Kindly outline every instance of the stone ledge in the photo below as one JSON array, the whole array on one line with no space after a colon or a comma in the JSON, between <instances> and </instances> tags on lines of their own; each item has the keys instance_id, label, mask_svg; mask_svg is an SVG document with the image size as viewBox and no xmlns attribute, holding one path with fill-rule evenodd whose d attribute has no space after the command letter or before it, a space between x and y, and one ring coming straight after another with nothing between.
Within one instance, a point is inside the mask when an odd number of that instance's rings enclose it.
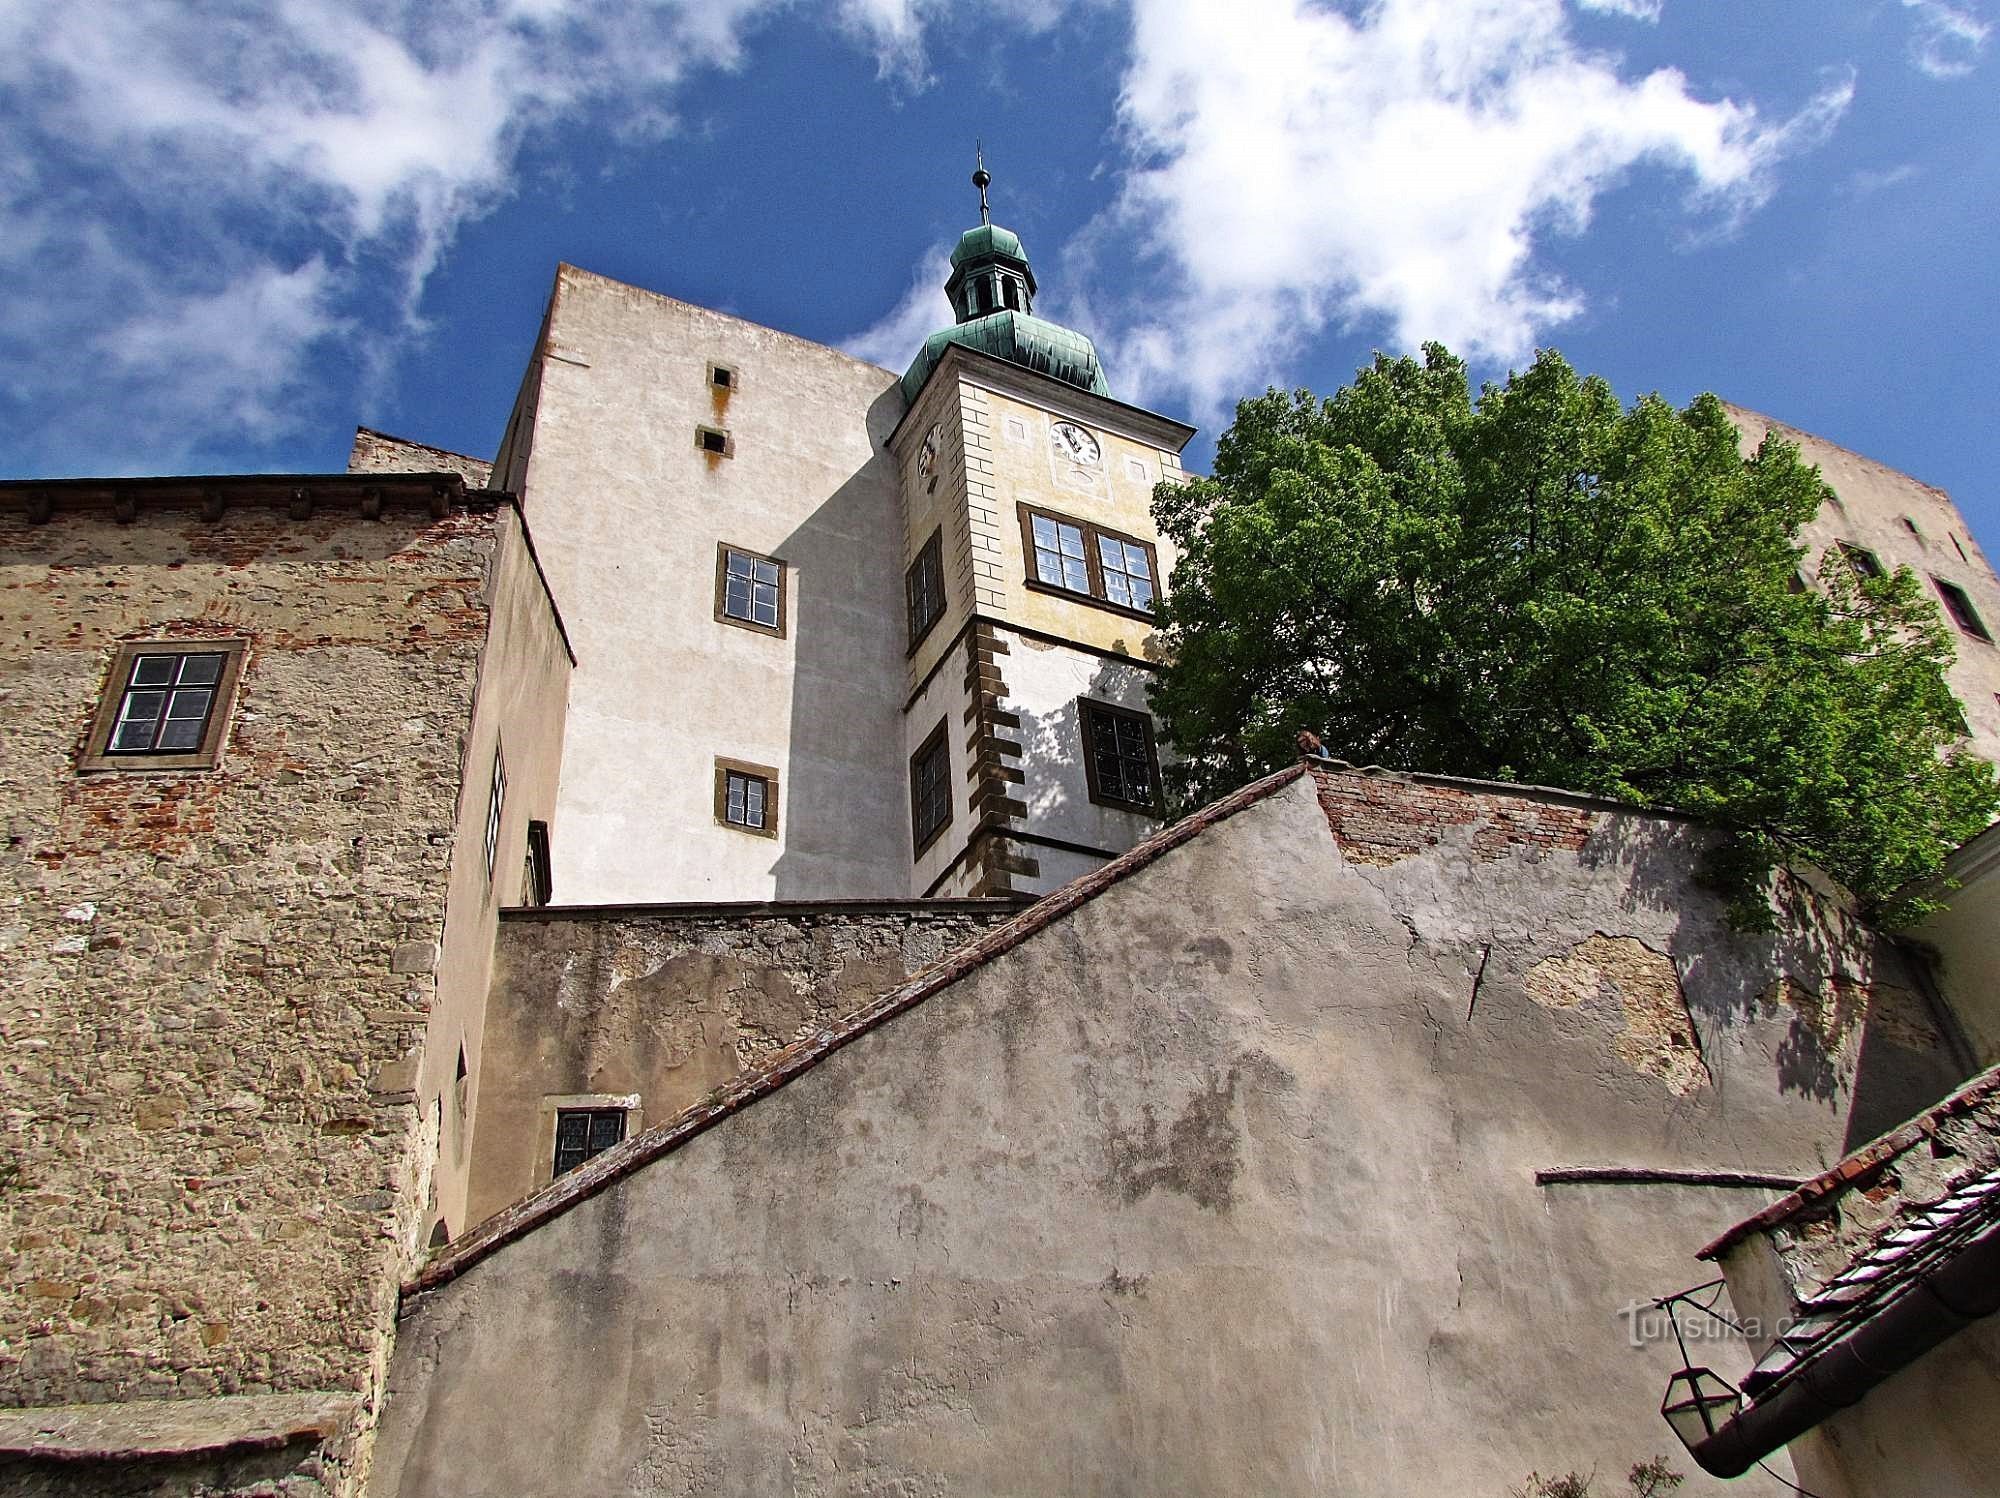
<instances>
[{"instance_id":1,"label":"stone ledge","mask_svg":"<svg viewBox=\"0 0 2000 1498\"><path fill-rule=\"evenodd\" d=\"M359 1396L341 1391L63 1405L0 1410L0 1456L64 1462L114 1462L277 1449L299 1442L325 1443L346 1429L360 1408Z\"/></svg>"}]
</instances>

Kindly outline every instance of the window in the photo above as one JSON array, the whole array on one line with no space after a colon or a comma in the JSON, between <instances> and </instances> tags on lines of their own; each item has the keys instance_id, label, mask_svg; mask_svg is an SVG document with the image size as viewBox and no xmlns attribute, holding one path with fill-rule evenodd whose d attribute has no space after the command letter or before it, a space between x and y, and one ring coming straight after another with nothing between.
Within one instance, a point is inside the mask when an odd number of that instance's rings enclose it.
<instances>
[{"instance_id":1,"label":"window","mask_svg":"<svg viewBox=\"0 0 2000 1498\"><path fill-rule=\"evenodd\" d=\"M1003 280L1003 290L1005 306L1011 310L1020 310L1019 284L1011 277Z\"/></svg>"},{"instance_id":2,"label":"window","mask_svg":"<svg viewBox=\"0 0 2000 1498\"><path fill-rule=\"evenodd\" d=\"M707 426L697 426L695 439L697 448L705 453L727 457L733 457L733 439L727 431Z\"/></svg>"},{"instance_id":3,"label":"window","mask_svg":"<svg viewBox=\"0 0 2000 1498\"><path fill-rule=\"evenodd\" d=\"M945 611L945 601L940 528L926 542L906 574L906 594L910 649L914 650Z\"/></svg>"},{"instance_id":4,"label":"window","mask_svg":"<svg viewBox=\"0 0 2000 1498\"><path fill-rule=\"evenodd\" d=\"M485 867L489 881L494 873L499 844L506 783L504 763L500 748L496 743L493 761L484 838Z\"/></svg>"},{"instance_id":5,"label":"window","mask_svg":"<svg viewBox=\"0 0 2000 1498\"><path fill-rule=\"evenodd\" d=\"M711 362L708 366L709 382L714 389L726 391L733 390L738 384L737 373L731 366Z\"/></svg>"},{"instance_id":6,"label":"window","mask_svg":"<svg viewBox=\"0 0 2000 1498\"><path fill-rule=\"evenodd\" d=\"M1975 608L1968 594L1958 585L1933 576L1932 581L1953 620L1962 631L1978 639L1990 642L1992 637Z\"/></svg>"},{"instance_id":7,"label":"window","mask_svg":"<svg viewBox=\"0 0 2000 1498\"><path fill-rule=\"evenodd\" d=\"M552 866L547 822L531 820L528 825L524 899L531 906L547 906L552 899Z\"/></svg>"},{"instance_id":8,"label":"window","mask_svg":"<svg viewBox=\"0 0 2000 1498\"><path fill-rule=\"evenodd\" d=\"M1145 713L1086 699L1080 703L1087 779L1091 801L1152 814L1158 810L1158 767L1151 720Z\"/></svg>"},{"instance_id":9,"label":"window","mask_svg":"<svg viewBox=\"0 0 2000 1498\"><path fill-rule=\"evenodd\" d=\"M557 1109L553 1175L560 1176L622 1141L626 1134L627 1111L623 1108Z\"/></svg>"},{"instance_id":10,"label":"window","mask_svg":"<svg viewBox=\"0 0 2000 1498\"><path fill-rule=\"evenodd\" d=\"M949 717L942 719L910 760L910 777L914 853L919 857L951 822L950 761L947 733Z\"/></svg>"},{"instance_id":11,"label":"window","mask_svg":"<svg viewBox=\"0 0 2000 1498\"><path fill-rule=\"evenodd\" d=\"M717 823L760 836L776 837L778 828L778 773L774 768L719 757L716 761L715 812Z\"/></svg>"},{"instance_id":12,"label":"window","mask_svg":"<svg viewBox=\"0 0 2000 1498\"><path fill-rule=\"evenodd\" d=\"M1020 507L1028 586L1063 591L1097 600L1101 604L1132 613L1150 615L1156 593L1156 554L1151 544L1072 518Z\"/></svg>"},{"instance_id":13,"label":"window","mask_svg":"<svg viewBox=\"0 0 2000 1498\"><path fill-rule=\"evenodd\" d=\"M121 645L116 651L79 768L84 770L210 768L218 762L229 707L241 666L246 642L239 640L197 642L138 642Z\"/></svg>"},{"instance_id":14,"label":"window","mask_svg":"<svg viewBox=\"0 0 2000 1498\"><path fill-rule=\"evenodd\" d=\"M785 634L786 591L785 566L780 560L724 544L718 547L716 590L716 616L717 620L780 636Z\"/></svg>"},{"instance_id":15,"label":"window","mask_svg":"<svg viewBox=\"0 0 2000 1498\"><path fill-rule=\"evenodd\" d=\"M1884 569L1875 554L1865 548L1846 542L1839 542L1839 547L1847 563L1858 579L1866 580L1883 577Z\"/></svg>"}]
</instances>

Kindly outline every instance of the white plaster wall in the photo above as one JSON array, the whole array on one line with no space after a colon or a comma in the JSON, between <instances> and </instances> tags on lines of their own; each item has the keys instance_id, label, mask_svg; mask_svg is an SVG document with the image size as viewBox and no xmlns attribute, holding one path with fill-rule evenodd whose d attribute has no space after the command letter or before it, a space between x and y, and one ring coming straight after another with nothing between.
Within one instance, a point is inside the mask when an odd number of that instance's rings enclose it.
<instances>
[{"instance_id":1,"label":"white plaster wall","mask_svg":"<svg viewBox=\"0 0 2000 1498\"><path fill-rule=\"evenodd\" d=\"M1090 801L1079 700L1087 698L1150 714L1145 692L1152 673L1143 667L1001 628L1001 636L1011 648L1003 663L1009 694L1004 706L1020 715L1025 782L1020 790L1029 812L1026 831L1118 855L1136 844L1160 826L1156 819ZM1042 864L1042 877L1022 882L1037 893L1052 889L1103 859L1078 859L1053 849L1031 847L1026 850Z\"/></svg>"},{"instance_id":2,"label":"white plaster wall","mask_svg":"<svg viewBox=\"0 0 2000 1498\"><path fill-rule=\"evenodd\" d=\"M902 730L902 829L897 849L908 872L908 892L911 896L964 894L971 878L962 863L952 879L934 891L929 888L964 848L974 823L968 801L966 743L971 731L963 717L971 698L964 685L965 642L957 641L904 715ZM941 716L946 722L946 740L951 758L952 822L921 856L913 860L909 775L909 759L936 727Z\"/></svg>"},{"instance_id":3,"label":"white plaster wall","mask_svg":"<svg viewBox=\"0 0 2000 1498\"><path fill-rule=\"evenodd\" d=\"M894 375L813 343L564 266L552 301L528 432L509 446L529 453L520 487L537 545L577 651L554 858L556 883L566 903L898 896L908 892L909 853L900 707L907 690L902 582L904 531L895 471L883 445L903 411ZM713 589L719 541L779 557L789 565L789 630L782 640L715 621ZM779 770L780 836L764 839L716 823L713 812L714 759L721 755ZM695 446L698 423L730 431L735 455L711 458ZM709 363L731 364L740 378L727 396L710 387Z\"/></svg>"}]
</instances>

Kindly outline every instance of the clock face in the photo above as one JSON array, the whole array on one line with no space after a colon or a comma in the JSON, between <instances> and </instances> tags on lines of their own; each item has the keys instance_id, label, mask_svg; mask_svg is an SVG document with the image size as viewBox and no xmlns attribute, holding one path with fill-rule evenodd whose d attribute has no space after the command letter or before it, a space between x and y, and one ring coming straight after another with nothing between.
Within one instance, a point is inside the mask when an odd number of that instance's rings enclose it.
<instances>
[{"instance_id":1,"label":"clock face","mask_svg":"<svg viewBox=\"0 0 2000 1498\"><path fill-rule=\"evenodd\" d=\"M1097 440L1088 430L1069 422L1057 422L1052 427L1052 440L1057 455L1079 465L1095 465L1101 460L1101 449Z\"/></svg>"},{"instance_id":2,"label":"clock face","mask_svg":"<svg viewBox=\"0 0 2000 1498\"><path fill-rule=\"evenodd\" d=\"M927 434L919 454L918 467L919 476L927 481L935 480L940 439L939 427L933 425Z\"/></svg>"}]
</instances>

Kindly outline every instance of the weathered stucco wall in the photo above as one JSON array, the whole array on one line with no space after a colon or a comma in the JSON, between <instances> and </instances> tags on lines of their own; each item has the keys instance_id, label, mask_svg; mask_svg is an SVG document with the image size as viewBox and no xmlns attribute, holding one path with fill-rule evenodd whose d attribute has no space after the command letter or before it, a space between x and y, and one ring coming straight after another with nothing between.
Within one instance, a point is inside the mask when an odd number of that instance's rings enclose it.
<instances>
[{"instance_id":1,"label":"weathered stucco wall","mask_svg":"<svg viewBox=\"0 0 2000 1498\"><path fill-rule=\"evenodd\" d=\"M470 1224L524 1197L552 1176L554 1098L588 1095L632 1097L644 1124L662 1123L803 1035L846 1017L937 959L1018 912L1011 901L914 901L901 904L517 911L501 923L486 1038Z\"/></svg>"},{"instance_id":2,"label":"weathered stucco wall","mask_svg":"<svg viewBox=\"0 0 2000 1498\"><path fill-rule=\"evenodd\" d=\"M0 939L8 976L0 1002L5 1297L0 1297L0 1404L16 1406L229 1395L341 1389L371 1398L393 1327L395 1286L415 1247L431 1162L431 1122L414 1103L415 1049L436 999L466 730L489 619L493 560L512 532L504 509L393 504L364 520L352 498L293 519L278 506L233 506L216 522L194 509L138 509L132 522L60 511L44 526L0 518L0 689L11 725L0 750L7 842L0 850ZM248 651L219 766L213 770L77 772L77 757L120 640L244 638Z\"/></svg>"},{"instance_id":3,"label":"weathered stucco wall","mask_svg":"<svg viewBox=\"0 0 2000 1498\"><path fill-rule=\"evenodd\" d=\"M1768 430L1799 446L1804 460L1817 466L1837 496L1803 529L1807 575L1815 576L1825 550L1843 541L1869 549L1888 570L1909 565L1923 583L1925 594L1938 606L1958 650L1947 678L1964 708L1973 752L1990 761L2000 762L2000 646L1955 628L1936 588L1938 578L1954 583L1968 593L1988 632L2000 639L2000 584L1965 520L1945 491L1755 411L1726 407L1740 432L1745 455L1754 452Z\"/></svg>"},{"instance_id":4,"label":"weathered stucco wall","mask_svg":"<svg viewBox=\"0 0 2000 1498\"><path fill-rule=\"evenodd\" d=\"M502 454L504 479L518 491L576 652L555 869L568 902L902 897L909 884L899 709L905 690L901 519L895 470L882 445L903 409L895 376L828 348L566 266L560 269L545 333ZM788 618L783 637L716 620L717 547L725 543L785 562ZM718 756L777 771L777 837L755 836L717 822L712 809ZM728 456L699 450L699 425L729 433ZM733 369L727 390L710 382L714 363Z\"/></svg>"},{"instance_id":5,"label":"weathered stucco wall","mask_svg":"<svg viewBox=\"0 0 2000 1498\"><path fill-rule=\"evenodd\" d=\"M1359 774L1295 779L1148 863L1149 849L1086 903L1045 903L987 960L762 1097L457 1272L408 1306L376 1468L377 1494L1035 1493L1501 1494L1532 1470L1618 1472L1672 1444L1656 1412L1670 1353L1631 1345L1621 1308L1685 1284L1692 1254L1763 1198L1707 1184L1537 1184L1537 1170L1578 1166L1809 1174L1843 1153L1858 1108L1906 1118L1953 1082L1897 957L1796 885L1785 939L1738 938L1686 876L1705 833L1564 799ZM1816 1000L1837 974L1868 999L1844 1028ZM1762 1476L1723 1486L1692 1476L1682 1494L1777 1494Z\"/></svg>"}]
</instances>

